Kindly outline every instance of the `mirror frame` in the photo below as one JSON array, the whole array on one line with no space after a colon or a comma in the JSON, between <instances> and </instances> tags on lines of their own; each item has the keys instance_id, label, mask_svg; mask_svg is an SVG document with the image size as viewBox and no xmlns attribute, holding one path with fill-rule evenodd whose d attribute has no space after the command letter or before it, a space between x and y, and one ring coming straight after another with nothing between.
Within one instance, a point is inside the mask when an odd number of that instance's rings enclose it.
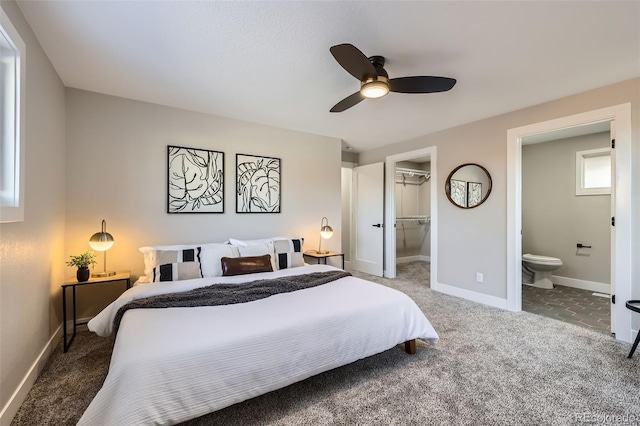
<instances>
[{"instance_id":1,"label":"mirror frame","mask_svg":"<svg viewBox=\"0 0 640 426\"><path fill-rule=\"evenodd\" d=\"M445 193L449 201L455 206L462 209L470 209L475 208L483 204L488 198L491 192L492 188L492 178L490 174L486 168L476 163L465 163L454 168L448 176L445 182ZM453 176L457 171L466 166L476 166L480 168L486 175L488 179L488 188L486 192L481 201L477 204L473 206L469 207L461 206L455 203L452 199L450 195L450 182Z\"/></svg>"}]
</instances>

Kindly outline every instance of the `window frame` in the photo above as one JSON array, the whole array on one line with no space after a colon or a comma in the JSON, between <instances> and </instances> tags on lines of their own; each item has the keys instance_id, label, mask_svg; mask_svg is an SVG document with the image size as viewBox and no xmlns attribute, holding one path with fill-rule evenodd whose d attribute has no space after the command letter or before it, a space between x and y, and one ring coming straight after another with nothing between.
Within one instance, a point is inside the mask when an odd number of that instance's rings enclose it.
<instances>
[{"instance_id":1,"label":"window frame","mask_svg":"<svg viewBox=\"0 0 640 426\"><path fill-rule=\"evenodd\" d=\"M579 151L576 152L576 196L603 195L611 195L611 184L606 187L597 187L585 188L585 160L589 158L608 156L610 161L610 172L613 166L611 162L612 157L611 152L611 148L607 147L608 148L603 148Z\"/></svg>"},{"instance_id":2,"label":"window frame","mask_svg":"<svg viewBox=\"0 0 640 426\"><path fill-rule=\"evenodd\" d=\"M24 221L25 193L25 108L26 62L26 44L0 5L0 31L7 39L17 53L16 57L14 86L15 94L13 121L13 133L10 138L0 137L0 144L11 144L12 156L8 158L0 158L0 167L11 167L12 171L9 176L13 178L6 187L12 188L8 195L0 194L0 223ZM5 198L13 200L7 203ZM0 80L0 85L5 83ZM4 152L4 147L0 146Z\"/></svg>"}]
</instances>

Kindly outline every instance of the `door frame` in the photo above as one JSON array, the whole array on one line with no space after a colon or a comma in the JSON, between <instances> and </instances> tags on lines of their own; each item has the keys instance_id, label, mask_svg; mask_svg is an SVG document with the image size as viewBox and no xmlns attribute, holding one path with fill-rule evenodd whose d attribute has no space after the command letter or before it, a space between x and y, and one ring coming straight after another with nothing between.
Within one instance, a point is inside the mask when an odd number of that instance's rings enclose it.
<instances>
[{"instance_id":1,"label":"door frame","mask_svg":"<svg viewBox=\"0 0 640 426\"><path fill-rule=\"evenodd\" d=\"M616 255L611 265L612 276L615 280L616 301L615 312L616 339L631 343L632 334L631 311L625 308L624 301L631 299L632 277L632 205L635 199L632 195L631 114L631 104L627 103L510 129L507 132L507 310L516 311L522 310L522 287L521 264L522 242L521 236L522 224L522 137L554 131L566 128L606 121L614 121L616 141L615 166L616 177L614 185L615 195L615 225L612 230L612 250Z\"/></svg>"},{"instance_id":2,"label":"door frame","mask_svg":"<svg viewBox=\"0 0 640 426\"><path fill-rule=\"evenodd\" d=\"M431 193L430 198L431 203L430 212L431 221L430 224L430 288L437 291L437 238L438 234L437 219L437 147L433 146L426 148L397 154L386 157L385 166L385 230L384 234L385 236L384 245L385 249L384 258L384 276L387 278L395 278L396 274L396 246L395 229L394 225L396 221L395 206L395 163L402 161L408 161L415 158L429 156L431 165L430 176Z\"/></svg>"}]
</instances>

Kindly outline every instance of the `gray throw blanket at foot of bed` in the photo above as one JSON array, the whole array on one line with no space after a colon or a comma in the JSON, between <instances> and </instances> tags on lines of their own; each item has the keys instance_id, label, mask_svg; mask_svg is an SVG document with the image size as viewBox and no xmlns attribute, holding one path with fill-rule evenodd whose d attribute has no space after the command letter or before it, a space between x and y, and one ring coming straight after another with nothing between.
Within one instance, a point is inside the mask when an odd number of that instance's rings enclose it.
<instances>
[{"instance_id":1,"label":"gray throw blanket at foot of bed","mask_svg":"<svg viewBox=\"0 0 640 426\"><path fill-rule=\"evenodd\" d=\"M276 294L290 292L313 287L331 282L352 274L342 271L323 272L274 278L254 281L240 284L216 284L184 292L166 294L138 299L128 303L118 310L114 319L114 333L117 333L122 318L125 312L130 309L144 309L182 307L215 306L249 302L269 297Z\"/></svg>"}]
</instances>

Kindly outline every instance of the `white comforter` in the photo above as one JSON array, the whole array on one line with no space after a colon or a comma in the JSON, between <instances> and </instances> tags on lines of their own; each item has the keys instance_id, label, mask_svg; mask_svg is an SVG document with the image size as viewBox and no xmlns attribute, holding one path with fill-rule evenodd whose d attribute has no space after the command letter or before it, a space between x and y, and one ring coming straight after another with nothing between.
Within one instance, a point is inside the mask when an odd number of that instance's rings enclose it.
<instances>
[{"instance_id":1,"label":"white comforter","mask_svg":"<svg viewBox=\"0 0 640 426\"><path fill-rule=\"evenodd\" d=\"M288 293L279 294L253 302L221 306L205 307L129 310L124 314L115 342L109 371L103 386L80 419L79 425L173 424L188 420L288 385L320 373L387 350L402 342L417 338L433 343L438 342L438 335L422 312L408 296L390 288L353 277L347 277L324 285ZM114 315L120 307L133 299L178 291L184 291L214 283L244 282L273 277L325 271L335 268L323 265L314 265L267 273L141 285L128 290L88 323L89 329L102 336L111 334Z\"/></svg>"}]
</instances>

